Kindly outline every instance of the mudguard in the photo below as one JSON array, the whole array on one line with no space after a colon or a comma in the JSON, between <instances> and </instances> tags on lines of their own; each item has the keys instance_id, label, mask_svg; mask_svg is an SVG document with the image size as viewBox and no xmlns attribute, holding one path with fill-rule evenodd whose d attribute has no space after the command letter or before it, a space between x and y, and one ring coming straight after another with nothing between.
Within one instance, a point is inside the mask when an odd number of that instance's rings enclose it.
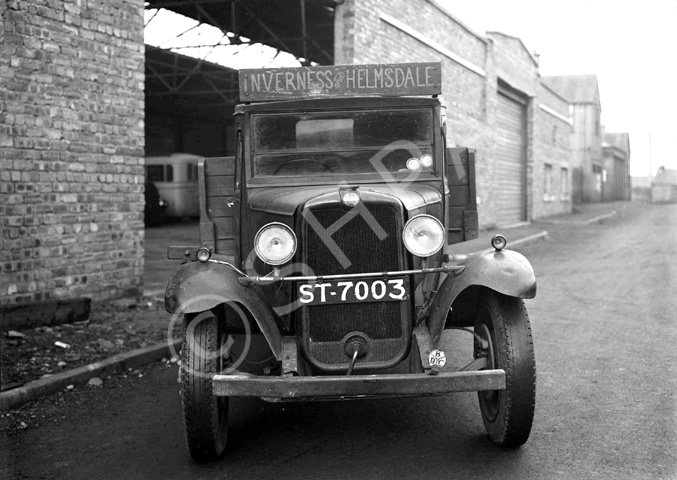
<instances>
[{"instance_id":1,"label":"mudguard","mask_svg":"<svg viewBox=\"0 0 677 480\"><path fill-rule=\"evenodd\" d=\"M195 313L205 311L225 302L236 302L247 308L254 318L267 341L276 359L281 361L281 353L282 337L275 320L274 313L256 287L249 287L242 285L239 281L241 274L229 266L212 262L191 262L180 266L168 281L165 294L165 309L170 313Z\"/></svg>"},{"instance_id":2,"label":"mudguard","mask_svg":"<svg viewBox=\"0 0 677 480\"><path fill-rule=\"evenodd\" d=\"M503 294L514 297L523 298L535 298L537 287L535 275L533 268L527 259L520 253L510 250L497 251L491 249L470 255L459 264L465 266L464 270L457 275L449 274L442 282L432 302L427 322L434 349L438 347L449 309L456 298L462 291L471 286L484 286Z\"/></svg>"}]
</instances>

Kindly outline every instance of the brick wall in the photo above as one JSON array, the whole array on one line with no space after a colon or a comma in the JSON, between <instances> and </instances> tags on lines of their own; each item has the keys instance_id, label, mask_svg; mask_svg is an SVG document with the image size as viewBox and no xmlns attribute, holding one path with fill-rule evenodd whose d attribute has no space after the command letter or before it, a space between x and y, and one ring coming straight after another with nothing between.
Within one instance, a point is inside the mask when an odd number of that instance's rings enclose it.
<instances>
[{"instance_id":1,"label":"brick wall","mask_svg":"<svg viewBox=\"0 0 677 480\"><path fill-rule=\"evenodd\" d=\"M0 305L24 304L42 301L85 296L100 299L138 293L142 287L143 259L143 199L144 97L143 1L139 0L3 0L0 48L0 165L0 212L2 219L0 262Z\"/></svg>"},{"instance_id":2,"label":"brick wall","mask_svg":"<svg viewBox=\"0 0 677 480\"><path fill-rule=\"evenodd\" d=\"M498 79L512 89L525 100L525 161L524 170L525 220L532 220L533 214L535 193L534 188L534 176L541 158L536 155L535 142L536 103L535 98L539 76L537 62L519 38L498 32L489 32L488 36L492 43L492 59L495 66L495 74Z\"/></svg>"},{"instance_id":3,"label":"brick wall","mask_svg":"<svg viewBox=\"0 0 677 480\"><path fill-rule=\"evenodd\" d=\"M447 106L447 115L451 141L458 145L475 147L477 151L476 162L477 192L480 203L478 207L480 226L496 223L491 195L494 179L490 162L491 158L490 151L493 135L487 97L495 97L496 79L488 52L489 44L488 40L472 31L459 21L440 9L435 2L423 0L412 1L402 0L346 0L337 10L337 24L336 37L345 40L340 45L337 41L335 55L336 63L353 63L357 64L438 61L442 63L442 78L443 93ZM350 32L342 31L340 23L349 18Z\"/></svg>"},{"instance_id":4,"label":"brick wall","mask_svg":"<svg viewBox=\"0 0 677 480\"><path fill-rule=\"evenodd\" d=\"M567 101L539 82L537 91L534 129L535 133L534 149L536 158L534 176L533 195L533 219L572 211L573 167L570 142L573 129L571 123L572 119ZM549 195L545 191L545 165L550 165L552 174L552 190ZM569 192L564 192L565 188L564 180ZM567 176L565 181L562 176Z\"/></svg>"},{"instance_id":5,"label":"brick wall","mask_svg":"<svg viewBox=\"0 0 677 480\"><path fill-rule=\"evenodd\" d=\"M499 141L496 126L497 95L499 78L527 99L526 120L525 202L527 219L571 210L571 202L558 200L556 208L545 209L542 196L544 163L564 166L570 153L567 129L571 127L565 121L552 144L552 125L562 121L543 113L538 104L545 102L564 116L569 117L567 102L550 92L541 92L537 62L518 38L495 32L485 37L474 32L433 0L347 0L337 8L335 59L337 63L387 63L433 61L442 61L443 79L443 93L448 107L447 115L454 142L459 145L476 147L476 166L478 208L480 227L485 228L503 224L497 213L495 193L499 185L494 151Z\"/></svg>"},{"instance_id":6,"label":"brick wall","mask_svg":"<svg viewBox=\"0 0 677 480\"><path fill-rule=\"evenodd\" d=\"M498 32L489 32L488 35L494 41L493 54L493 59L495 63L497 76L507 83L513 88L521 92L528 97L535 97L538 80L538 66L531 54L527 51L520 39Z\"/></svg>"}]
</instances>

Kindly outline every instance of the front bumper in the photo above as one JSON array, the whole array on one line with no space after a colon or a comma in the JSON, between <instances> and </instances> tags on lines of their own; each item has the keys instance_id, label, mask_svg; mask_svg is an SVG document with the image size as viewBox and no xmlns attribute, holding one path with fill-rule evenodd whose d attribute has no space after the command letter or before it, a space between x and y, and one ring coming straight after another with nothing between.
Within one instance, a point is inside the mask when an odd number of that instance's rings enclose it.
<instances>
[{"instance_id":1,"label":"front bumper","mask_svg":"<svg viewBox=\"0 0 677 480\"><path fill-rule=\"evenodd\" d=\"M443 372L436 375L429 375L424 373L410 374L357 375L343 376L306 376L284 377L264 377L241 374L229 375L215 375L212 380L213 395L238 397L251 396L273 401L316 400L389 397L398 396L426 396L457 392L499 390L506 388L505 371L501 369L494 370Z\"/></svg>"}]
</instances>

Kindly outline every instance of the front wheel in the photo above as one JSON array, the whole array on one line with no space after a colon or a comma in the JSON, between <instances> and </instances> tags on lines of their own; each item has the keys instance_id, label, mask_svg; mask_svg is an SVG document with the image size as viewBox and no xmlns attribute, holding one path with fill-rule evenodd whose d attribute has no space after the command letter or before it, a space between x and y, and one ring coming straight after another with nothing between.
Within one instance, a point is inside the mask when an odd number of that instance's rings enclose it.
<instances>
[{"instance_id":1,"label":"front wheel","mask_svg":"<svg viewBox=\"0 0 677 480\"><path fill-rule=\"evenodd\" d=\"M536 370L534 350L531 329L527 312L522 299L510 297L486 289L479 298L475 328L475 333L487 341L489 349L482 350L476 340L475 345L476 356L487 355L489 362L489 368L502 369L506 372L506 390L484 391L478 392L480 408L485 427L490 438L496 445L506 447L516 447L526 443L532 427L535 405L536 381Z\"/></svg>"},{"instance_id":2,"label":"front wheel","mask_svg":"<svg viewBox=\"0 0 677 480\"><path fill-rule=\"evenodd\" d=\"M214 397L212 389L212 377L225 368L227 334L222 324L212 312L208 311L195 315L187 315L185 319L185 329L182 350L181 377L181 394L187 443L190 454L195 461L201 462L214 460L222 454L226 445L228 425L228 397Z\"/></svg>"}]
</instances>

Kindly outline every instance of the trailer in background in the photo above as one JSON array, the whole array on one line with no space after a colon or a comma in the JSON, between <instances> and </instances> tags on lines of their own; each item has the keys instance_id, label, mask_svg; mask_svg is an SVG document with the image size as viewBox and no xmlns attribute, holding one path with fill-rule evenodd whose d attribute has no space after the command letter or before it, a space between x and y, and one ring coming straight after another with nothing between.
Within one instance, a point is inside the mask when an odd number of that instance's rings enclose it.
<instances>
[{"instance_id":1,"label":"trailer in background","mask_svg":"<svg viewBox=\"0 0 677 480\"><path fill-rule=\"evenodd\" d=\"M154 183L160 196L168 205L165 216L174 218L193 217L199 217L198 184L197 166L200 156L184 153L175 153L168 156L154 156L145 158L146 181Z\"/></svg>"}]
</instances>

